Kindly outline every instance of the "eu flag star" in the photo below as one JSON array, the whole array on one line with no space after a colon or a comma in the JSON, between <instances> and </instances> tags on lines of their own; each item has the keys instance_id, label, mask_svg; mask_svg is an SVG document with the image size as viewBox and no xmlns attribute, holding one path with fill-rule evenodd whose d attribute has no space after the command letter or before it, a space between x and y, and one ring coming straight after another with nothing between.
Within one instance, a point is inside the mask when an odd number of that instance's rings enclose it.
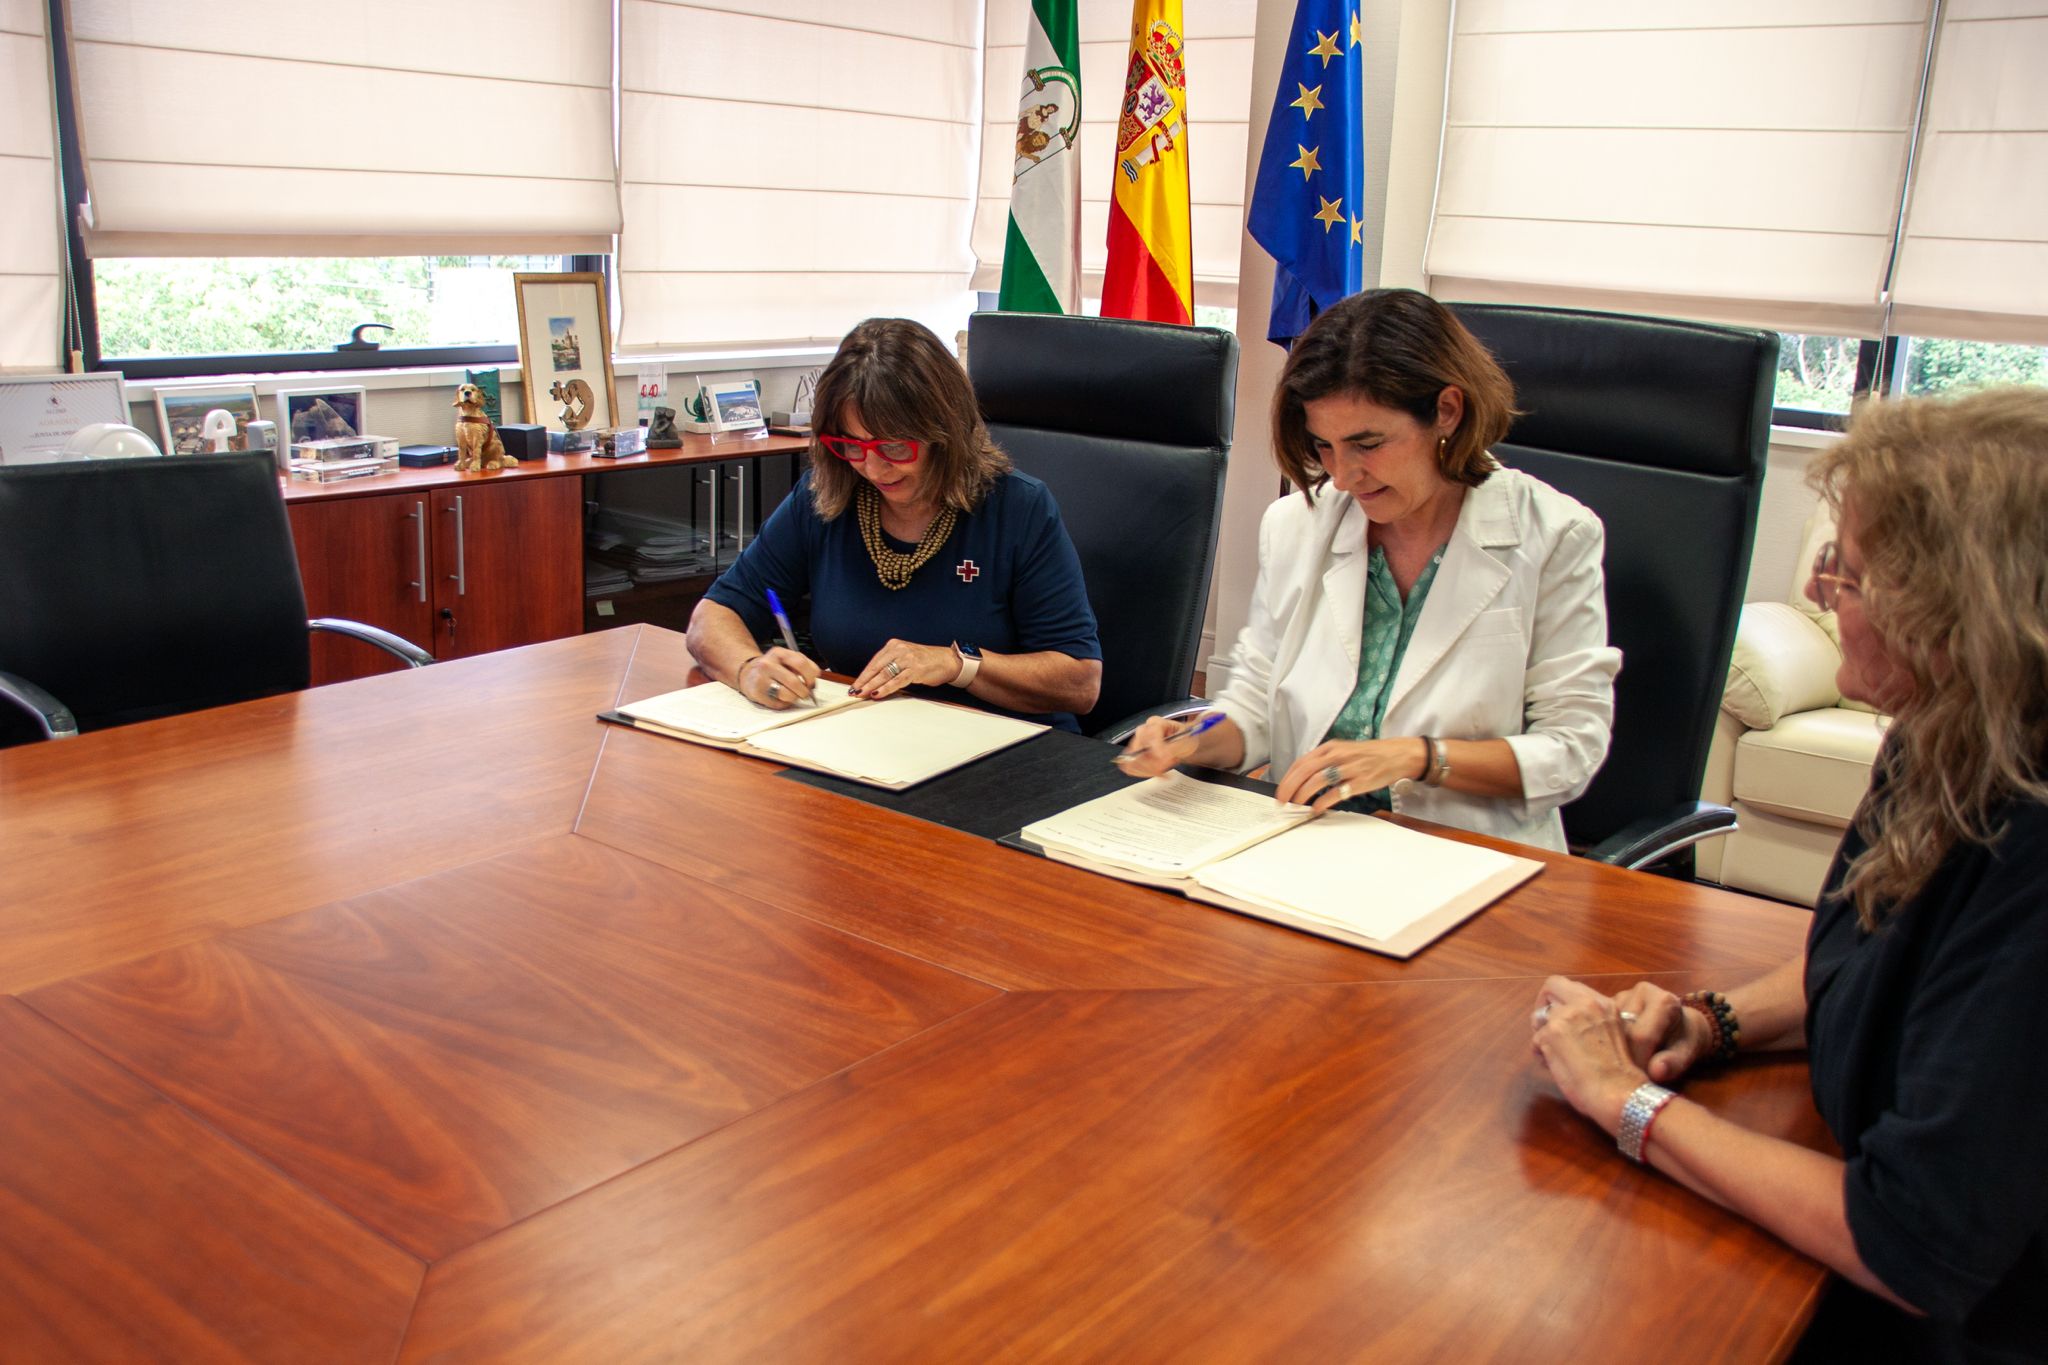
<instances>
[{"instance_id":1,"label":"eu flag star","mask_svg":"<svg viewBox=\"0 0 2048 1365\"><path fill-rule=\"evenodd\" d=\"M1318 43L1305 55L1320 56L1325 70L1331 59L1343 55L1337 44L1337 33L1324 34L1317 30Z\"/></svg>"},{"instance_id":2,"label":"eu flag star","mask_svg":"<svg viewBox=\"0 0 2048 1365\"><path fill-rule=\"evenodd\" d=\"M1318 157L1318 150L1297 145L1300 155L1296 161L1289 164L1291 168L1302 169L1305 182L1311 174L1322 169Z\"/></svg>"},{"instance_id":3,"label":"eu flag star","mask_svg":"<svg viewBox=\"0 0 2048 1365\"><path fill-rule=\"evenodd\" d=\"M1354 10L1349 21L1349 46L1358 46L1362 44L1362 17L1359 11Z\"/></svg>"},{"instance_id":4,"label":"eu flag star","mask_svg":"<svg viewBox=\"0 0 2048 1365\"><path fill-rule=\"evenodd\" d=\"M1322 85L1312 88L1297 82L1300 97L1289 106L1303 110L1305 118L1323 108L1320 98Z\"/></svg>"},{"instance_id":5,"label":"eu flag star","mask_svg":"<svg viewBox=\"0 0 2048 1365\"><path fill-rule=\"evenodd\" d=\"M1362 221L1353 217L1349 220L1350 232L1350 240L1352 245L1362 245L1362 229L1364 225Z\"/></svg>"},{"instance_id":6,"label":"eu flag star","mask_svg":"<svg viewBox=\"0 0 2048 1365\"><path fill-rule=\"evenodd\" d=\"M1324 224L1326 233L1344 219L1345 215L1341 211L1341 199L1335 200L1324 199L1317 195L1322 207L1313 217Z\"/></svg>"}]
</instances>

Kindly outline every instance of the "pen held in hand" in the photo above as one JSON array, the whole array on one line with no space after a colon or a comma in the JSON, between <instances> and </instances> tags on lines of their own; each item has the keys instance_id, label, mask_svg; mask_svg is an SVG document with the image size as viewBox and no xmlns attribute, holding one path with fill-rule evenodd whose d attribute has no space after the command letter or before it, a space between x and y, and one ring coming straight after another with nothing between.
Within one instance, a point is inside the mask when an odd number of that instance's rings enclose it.
<instances>
[{"instance_id":1,"label":"pen held in hand","mask_svg":"<svg viewBox=\"0 0 2048 1365\"><path fill-rule=\"evenodd\" d=\"M766 592L768 604L781 632L785 647L793 653L800 653L790 620L776 591L770 587ZM814 695L799 704L817 705L817 699Z\"/></svg>"},{"instance_id":2,"label":"pen held in hand","mask_svg":"<svg viewBox=\"0 0 2048 1365\"><path fill-rule=\"evenodd\" d=\"M1164 743L1171 743L1184 738L1192 738L1202 735L1222 722L1226 717L1225 713L1218 711L1210 711L1205 713L1195 721L1167 737ZM1136 757L1128 753L1119 753L1112 761L1121 767L1126 766Z\"/></svg>"}]
</instances>

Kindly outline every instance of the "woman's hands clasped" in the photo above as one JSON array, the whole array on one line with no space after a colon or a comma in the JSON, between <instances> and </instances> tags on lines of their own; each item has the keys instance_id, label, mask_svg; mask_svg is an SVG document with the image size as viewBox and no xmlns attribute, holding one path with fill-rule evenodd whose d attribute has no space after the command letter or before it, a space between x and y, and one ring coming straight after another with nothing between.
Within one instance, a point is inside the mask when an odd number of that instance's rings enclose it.
<instances>
[{"instance_id":1,"label":"woman's hands clasped","mask_svg":"<svg viewBox=\"0 0 2048 1365\"><path fill-rule=\"evenodd\" d=\"M778 646L744 661L737 673L736 686L741 694L758 705L777 710L785 709L811 701L814 686L820 674L819 666L802 653Z\"/></svg>"},{"instance_id":2,"label":"woman's hands clasped","mask_svg":"<svg viewBox=\"0 0 2048 1365\"><path fill-rule=\"evenodd\" d=\"M1700 1012L1684 1007L1677 996L1649 983L1640 983L1611 998L1578 981L1559 976L1546 980L1531 1018L1533 1050L1569 1103L1613 1134L1629 1094L1646 1079L1666 1085L1680 1077L1705 1054L1711 1042L1710 1030Z\"/></svg>"},{"instance_id":3,"label":"woman's hands clasped","mask_svg":"<svg viewBox=\"0 0 2048 1365\"><path fill-rule=\"evenodd\" d=\"M1399 780L1417 778L1428 762L1428 746L1422 738L1417 737L1358 741L1330 740L1316 746L1297 760L1279 779L1275 795L1280 801L1311 805L1319 814L1345 801L1386 787Z\"/></svg>"},{"instance_id":4,"label":"woman's hands clasped","mask_svg":"<svg viewBox=\"0 0 2048 1365\"><path fill-rule=\"evenodd\" d=\"M854 695L869 699L885 698L911 685L942 686L951 684L961 671L961 658L951 645L931 646L892 638L880 648L857 676L850 689Z\"/></svg>"}]
</instances>

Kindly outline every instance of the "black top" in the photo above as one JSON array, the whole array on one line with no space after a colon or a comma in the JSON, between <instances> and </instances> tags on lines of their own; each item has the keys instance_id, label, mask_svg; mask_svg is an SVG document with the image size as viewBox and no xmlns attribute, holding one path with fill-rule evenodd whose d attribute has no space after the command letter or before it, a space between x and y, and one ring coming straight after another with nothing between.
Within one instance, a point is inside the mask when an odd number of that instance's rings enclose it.
<instances>
[{"instance_id":1,"label":"black top","mask_svg":"<svg viewBox=\"0 0 2048 1365\"><path fill-rule=\"evenodd\" d=\"M1852 1292L1816 1325L1846 1326L1882 1344L1882 1360L2048 1361L2048 806L2012 802L2003 812L2004 833L1991 845L1955 849L1923 890L1873 934L1862 931L1851 903L1836 894L1846 865L1866 845L1853 828L1839 850L1816 909L1808 943L1806 1027L1816 1105L1846 1157L1845 1213L1858 1253L1880 1282L1929 1316L1915 1320L1872 1296Z\"/></svg>"}]
</instances>

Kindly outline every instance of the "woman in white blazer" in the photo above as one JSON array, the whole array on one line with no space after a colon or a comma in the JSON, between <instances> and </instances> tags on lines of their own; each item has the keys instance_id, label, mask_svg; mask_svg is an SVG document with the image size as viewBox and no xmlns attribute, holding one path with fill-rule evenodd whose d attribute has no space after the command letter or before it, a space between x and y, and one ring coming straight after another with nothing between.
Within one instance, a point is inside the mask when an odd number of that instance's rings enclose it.
<instances>
[{"instance_id":1,"label":"woman in white blazer","mask_svg":"<svg viewBox=\"0 0 2048 1365\"><path fill-rule=\"evenodd\" d=\"M1328 309L1295 344L1275 395L1274 448L1283 472L1299 488L1267 509L1260 532L1258 585L1215 708L1226 718L1204 728L1151 719L1131 738L1125 768L1151 775L1185 762L1245 771L1269 763L1280 799L1327 807L1388 808L1465 829L1560 850L1565 847L1559 808L1584 790L1607 753L1619 651L1607 644L1600 521L1588 508L1530 476L1498 465L1488 453L1512 419L1512 386L1490 354L1441 303L1410 289L1358 294Z\"/></svg>"}]
</instances>

